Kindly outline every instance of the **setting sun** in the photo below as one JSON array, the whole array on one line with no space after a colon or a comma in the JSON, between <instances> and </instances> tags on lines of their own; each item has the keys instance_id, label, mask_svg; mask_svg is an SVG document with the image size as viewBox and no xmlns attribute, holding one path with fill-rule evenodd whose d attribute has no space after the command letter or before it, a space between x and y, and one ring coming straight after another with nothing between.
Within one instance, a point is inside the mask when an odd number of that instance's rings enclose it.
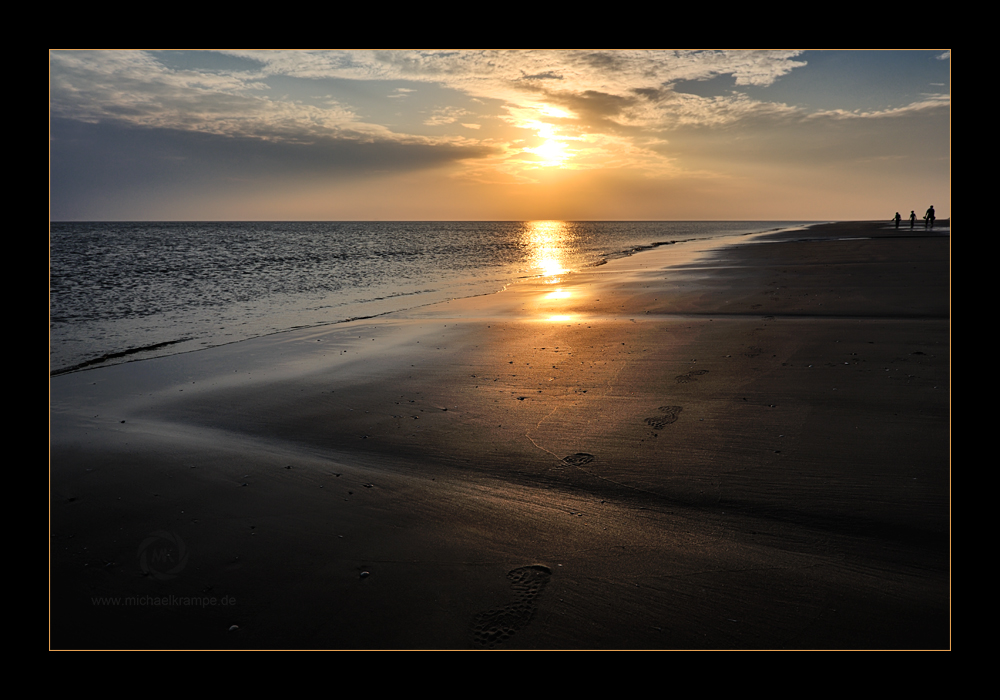
<instances>
[{"instance_id":1,"label":"setting sun","mask_svg":"<svg viewBox=\"0 0 1000 700\"><path fill-rule=\"evenodd\" d=\"M540 156L544 159L538 165L553 167L561 166L569 156L566 150L566 145L559 141L553 139L549 139L541 146L534 148L528 148L524 150Z\"/></svg>"}]
</instances>

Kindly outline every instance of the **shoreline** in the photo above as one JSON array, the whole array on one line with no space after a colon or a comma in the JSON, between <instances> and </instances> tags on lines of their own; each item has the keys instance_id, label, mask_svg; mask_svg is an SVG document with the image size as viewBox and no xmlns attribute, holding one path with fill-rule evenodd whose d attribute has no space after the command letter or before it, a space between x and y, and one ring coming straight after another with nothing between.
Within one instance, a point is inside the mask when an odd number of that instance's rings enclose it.
<instances>
[{"instance_id":1,"label":"shoreline","mask_svg":"<svg viewBox=\"0 0 1000 700\"><path fill-rule=\"evenodd\" d=\"M774 243L736 245L697 255L665 245L574 273L557 285L525 280L498 294L454 300L385 317L275 334L199 351L60 375L50 380L50 648L950 648L950 239L940 234L895 236L880 223L860 222L756 234ZM234 604L181 604L205 596Z\"/></svg>"},{"instance_id":2,"label":"shoreline","mask_svg":"<svg viewBox=\"0 0 1000 700\"><path fill-rule=\"evenodd\" d=\"M173 325L161 320L151 324L140 318L110 318L103 316L83 322L83 327L90 327L89 333L78 334L79 330L61 323L56 333L60 340L50 350L50 376L128 361L143 360L166 355L200 350L272 334L376 318L394 314L407 313L418 308L447 301L496 293L507 287L545 275L527 274L498 265L464 276L456 270L445 270L446 281L427 278L427 285L418 285L406 291L379 289L377 285L367 290L370 294L353 298L353 293L332 292L324 303L310 311L306 293L297 300L278 294L276 302L290 306L280 313L261 314L246 307L219 315L213 322L211 312L195 325L181 315ZM693 237L670 241L608 242L602 251L586 245L587 250L576 251L574 262L578 269L585 269L666 244L706 240L691 230L669 230L685 222L661 222L668 230L654 233L647 230L647 235L674 234ZM130 322L139 322L146 329L130 340L120 334L122 325L128 326ZM95 333L108 341L92 346L89 355L82 350L93 343ZM733 222L701 222L706 225L717 223L724 226ZM198 276L201 272L189 269L186 274ZM240 313L249 314L243 321L237 321ZM764 226L776 222L757 222ZM60 255L63 265L70 263ZM754 222L737 222L746 226ZM330 315L337 320L324 320ZM62 277L70 276L64 269ZM279 325L275 319L284 319Z\"/></svg>"}]
</instances>

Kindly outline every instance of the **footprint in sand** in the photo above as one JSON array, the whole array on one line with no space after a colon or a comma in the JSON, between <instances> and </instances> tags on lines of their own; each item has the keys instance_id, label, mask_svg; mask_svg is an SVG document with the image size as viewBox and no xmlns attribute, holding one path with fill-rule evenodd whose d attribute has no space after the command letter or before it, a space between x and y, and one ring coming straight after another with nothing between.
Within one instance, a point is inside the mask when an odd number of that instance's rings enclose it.
<instances>
[{"instance_id":1,"label":"footprint in sand","mask_svg":"<svg viewBox=\"0 0 1000 700\"><path fill-rule=\"evenodd\" d=\"M672 423L677 420L682 409L680 406L662 406L657 409L664 415L646 418L645 421L648 425L658 430L662 429L667 425Z\"/></svg>"},{"instance_id":2,"label":"footprint in sand","mask_svg":"<svg viewBox=\"0 0 1000 700\"><path fill-rule=\"evenodd\" d=\"M683 374L679 375L675 378L678 383L686 383L691 381L695 381L695 377L703 375L708 373L708 370L693 370Z\"/></svg>"},{"instance_id":3,"label":"footprint in sand","mask_svg":"<svg viewBox=\"0 0 1000 700\"><path fill-rule=\"evenodd\" d=\"M473 625L473 634L477 646L491 648L506 640L528 624L534 616L537 608L536 599L541 593L551 577L551 569L541 565L530 565L517 568L508 572L507 577L511 581L514 594L514 602L503 607L489 610L478 614Z\"/></svg>"},{"instance_id":4,"label":"footprint in sand","mask_svg":"<svg viewBox=\"0 0 1000 700\"><path fill-rule=\"evenodd\" d=\"M573 466L582 466L591 462L595 459L594 455L587 453L578 453L564 457L562 461L567 464Z\"/></svg>"}]
</instances>

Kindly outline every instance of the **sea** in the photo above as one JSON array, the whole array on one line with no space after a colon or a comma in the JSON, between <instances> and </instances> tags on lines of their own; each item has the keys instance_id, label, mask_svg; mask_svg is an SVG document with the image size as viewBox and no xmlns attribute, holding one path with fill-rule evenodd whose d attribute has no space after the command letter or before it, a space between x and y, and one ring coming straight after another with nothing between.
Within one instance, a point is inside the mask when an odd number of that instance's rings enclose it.
<instances>
[{"instance_id":1,"label":"sea","mask_svg":"<svg viewBox=\"0 0 1000 700\"><path fill-rule=\"evenodd\" d=\"M520 281L579 270L655 246L787 228L810 222L762 221L566 222L562 221L513 222L51 222L50 227L50 375L201 349L299 328L316 327L399 312L444 300L496 293Z\"/></svg>"}]
</instances>

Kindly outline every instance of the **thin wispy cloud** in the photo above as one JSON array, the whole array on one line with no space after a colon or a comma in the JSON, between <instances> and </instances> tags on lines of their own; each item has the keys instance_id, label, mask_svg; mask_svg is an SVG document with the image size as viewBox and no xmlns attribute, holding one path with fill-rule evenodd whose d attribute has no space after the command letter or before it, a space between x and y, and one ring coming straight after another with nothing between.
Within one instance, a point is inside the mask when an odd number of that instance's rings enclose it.
<instances>
[{"instance_id":1,"label":"thin wispy cloud","mask_svg":"<svg viewBox=\"0 0 1000 700\"><path fill-rule=\"evenodd\" d=\"M847 119L878 119L907 116L919 112L944 109L950 107L950 94L927 94L920 100L901 107L881 110L867 111L828 110L811 114L808 117L818 119L824 118Z\"/></svg>"}]
</instances>

